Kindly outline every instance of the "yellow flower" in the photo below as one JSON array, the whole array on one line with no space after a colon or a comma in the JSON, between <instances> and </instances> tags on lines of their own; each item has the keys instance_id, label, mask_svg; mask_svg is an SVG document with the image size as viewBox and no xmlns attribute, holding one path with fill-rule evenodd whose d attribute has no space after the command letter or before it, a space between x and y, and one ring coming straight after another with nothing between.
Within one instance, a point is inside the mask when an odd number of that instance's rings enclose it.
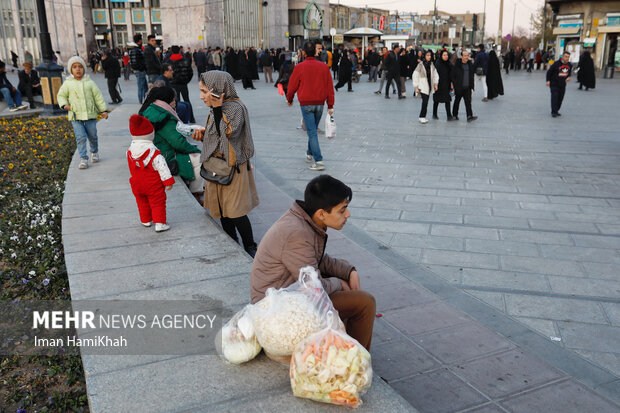
<instances>
[{"instance_id":1,"label":"yellow flower","mask_svg":"<svg viewBox=\"0 0 620 413\"><path fill-rule=\"evenodd\" d=\"M14 165L11 163L9 163L9 168L10 170L14 168Z\"/></svg>"}]
</instances>

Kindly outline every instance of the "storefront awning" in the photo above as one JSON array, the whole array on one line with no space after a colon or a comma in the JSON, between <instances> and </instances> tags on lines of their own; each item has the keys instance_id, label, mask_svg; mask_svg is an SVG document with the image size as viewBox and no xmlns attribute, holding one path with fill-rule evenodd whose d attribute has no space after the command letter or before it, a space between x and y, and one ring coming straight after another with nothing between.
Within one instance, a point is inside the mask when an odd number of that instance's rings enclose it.
<instances>
[{"instance_id":1,"label":"storefront awning","mask_svg":"<svg viewBox=\"0 0 620 413\"><path fill-rule=\"evenodd\" d=\"M553 33L555 35L575 35L579 34L580 28L581 27L557 27L559 28L554 28Z\"/></svg>"},{"instance_id":2,"label":"storefront awning","mask_svg":"<svg viewBox=\"0 0 620 413\"><path fill-rule=\"evenodd\" d=\"M598 28L598 32L601 33L620 33L620 25L616 25L614 26L601 26Z\"/></svg>"}]
</instances>

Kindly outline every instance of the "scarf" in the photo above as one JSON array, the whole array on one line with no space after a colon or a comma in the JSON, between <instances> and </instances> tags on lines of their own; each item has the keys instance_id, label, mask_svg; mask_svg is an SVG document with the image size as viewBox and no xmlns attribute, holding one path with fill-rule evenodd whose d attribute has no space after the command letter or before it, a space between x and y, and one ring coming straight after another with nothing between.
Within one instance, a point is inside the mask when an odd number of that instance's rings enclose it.
<instances>
[{"instance_id":1,"label":"scarf","mask_svg":"<svg viewBox=\"0 0 620 413\"><path fill-rule=\"evenodd\" d=\"M167 103L161 100L154 100L153 104L165 110L174 116L177 120L177 121L181 121L177 114L174 108L173 108Z\"/></svg>"}]
</instances>

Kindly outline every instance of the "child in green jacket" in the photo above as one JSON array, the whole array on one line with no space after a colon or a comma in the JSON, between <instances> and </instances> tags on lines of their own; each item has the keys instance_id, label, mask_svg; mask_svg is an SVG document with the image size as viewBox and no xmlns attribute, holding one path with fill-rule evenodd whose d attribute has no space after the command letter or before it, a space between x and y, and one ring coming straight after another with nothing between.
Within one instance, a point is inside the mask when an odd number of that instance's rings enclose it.
<instances>
[{"instance_id":1,"label":"child in green jacket","mask_svg":"<svg viewBox=\"0 0 620 413\"><path fill-rule=\"evenodd\" d=\"M90 142L91 160L94 164L99 161L97 129L96 130L97 116L101 112L103 117L107 119L107 107L100 90L95 83L89 76L85 76L86 65L83 59L78 56L74 56L69 59L67 67L71 76L65 80L57 94L58 105L68 111L68 118L72 123L79 153L81 158L78 169L88 169L88 155L86 145L86 139Z\"/></svg>"}]
</instances>

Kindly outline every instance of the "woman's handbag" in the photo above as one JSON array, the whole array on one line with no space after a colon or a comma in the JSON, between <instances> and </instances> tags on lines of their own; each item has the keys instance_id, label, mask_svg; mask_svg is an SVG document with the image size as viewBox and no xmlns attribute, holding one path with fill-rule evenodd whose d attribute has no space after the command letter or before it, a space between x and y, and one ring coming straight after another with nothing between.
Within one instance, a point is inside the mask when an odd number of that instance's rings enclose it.
<instances>
[{"instance_id":1,"label":"woman's handbag","mask_svg":"<svg viewBox=\"0 0 620 413\"><path fill-rule=\"evenodd\" d=\"M226 186L231 183L237 166L229 166L227 161L222 158L211 156L208 160L202 163L200 173L201 177L208 181Z\"/></svg>"}]
</instances>

